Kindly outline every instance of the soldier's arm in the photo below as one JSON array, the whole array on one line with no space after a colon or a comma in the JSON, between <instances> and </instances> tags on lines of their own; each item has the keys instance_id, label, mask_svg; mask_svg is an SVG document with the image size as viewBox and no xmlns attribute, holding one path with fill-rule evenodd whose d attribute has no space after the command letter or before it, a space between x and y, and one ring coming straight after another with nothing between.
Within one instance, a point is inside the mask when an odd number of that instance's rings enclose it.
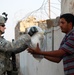
<instances>
[{"instance_id":1,"label":"soldier's arm","mask_svg":"<svg viewBox=\"0 0 74 75\"><path fill-rule=\"evenodd\" d=\"M30 47L31 40L30 36L28 34L24 34L26 35L23 35L18 39L12 43L12 50L14 53L18 53L23 51L28 48L29 45Z\"/></svg>"},{"instance_id":2,"label":"soldier's arm","mask_svg":"<svg viewBox=\"0 0 74 75\"><path fill-rule=\"evenodd\" d=\"M24 51L26 49L28 49L26 48L30 45L31 41L30 36L27 34L25 34L23 35L12 43L11 45L11 49L7 51L13 51L11 52L18 53Z\"/></svg>"},{"instance_id":3,"label":"soldier's arm","mask_svg":"<svg viewBox=\"0 0 74 75\"><path fill-rule=\"evenodd\" d=\"M12 43L8 42L6 43L5 47L1 47L0 50L0 51L4 52L8 52L13 53L11 52L18 53L24 51L26 49L28 49L26 48L30 45L31 41L30 36L27 34L25 34L23 35L17 39L17 40Z\"/></svg>"}]
</instances>

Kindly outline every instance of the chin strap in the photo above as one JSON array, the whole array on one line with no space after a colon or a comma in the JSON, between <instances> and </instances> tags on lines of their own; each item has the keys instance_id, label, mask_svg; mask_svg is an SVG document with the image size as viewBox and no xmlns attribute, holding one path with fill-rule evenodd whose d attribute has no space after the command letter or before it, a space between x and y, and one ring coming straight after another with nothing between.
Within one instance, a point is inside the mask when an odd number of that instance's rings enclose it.
<instances>
[{"instance_id":1,"label":"chin strap","mask_svg":"<svg viewBox=\"0 0 74 75\"><path fill-rule=\"evenodd\" d=\"M0 33L3 34L5 33L0 30Z\"/></svg>"}]
</instances>

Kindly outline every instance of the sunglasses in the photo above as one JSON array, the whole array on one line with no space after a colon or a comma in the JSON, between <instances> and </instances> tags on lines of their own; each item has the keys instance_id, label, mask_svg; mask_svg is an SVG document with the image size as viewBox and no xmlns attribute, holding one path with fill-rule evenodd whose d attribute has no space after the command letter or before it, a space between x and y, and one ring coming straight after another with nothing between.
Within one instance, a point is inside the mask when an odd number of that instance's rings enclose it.
<instances>
[{"instance_id":1,"label":"sunglasses","mask_svg":"<svg viewBox=\"0 0 74 75\"><path fill-rule=\"evenodd\" d=\"M5 27L5 25L0 25L0 26Z\"/></svg>"}]
</instances>

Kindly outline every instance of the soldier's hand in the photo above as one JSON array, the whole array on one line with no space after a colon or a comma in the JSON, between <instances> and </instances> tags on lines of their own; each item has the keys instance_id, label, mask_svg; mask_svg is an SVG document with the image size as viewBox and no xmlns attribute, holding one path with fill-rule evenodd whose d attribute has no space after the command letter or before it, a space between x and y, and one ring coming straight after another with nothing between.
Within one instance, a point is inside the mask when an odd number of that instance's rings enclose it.
<instances>
[{"instance_id":1,"label":"soldier's hand","mask_svg":"<svg viewBox=\"0 0 74 75\"><path fill-rule=\"evenodd\" d=\"M35 27L31 27L28 33L31 37L32 36L37 32L38 32L37 28Z\"/></svg>"}]
</instances>

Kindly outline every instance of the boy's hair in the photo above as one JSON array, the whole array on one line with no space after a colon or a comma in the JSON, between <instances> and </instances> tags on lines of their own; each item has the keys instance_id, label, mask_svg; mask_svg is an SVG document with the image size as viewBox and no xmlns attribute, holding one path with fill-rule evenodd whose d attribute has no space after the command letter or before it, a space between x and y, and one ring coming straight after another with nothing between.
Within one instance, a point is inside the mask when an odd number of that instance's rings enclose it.
<instances>
[{"instance_id":1,"label":"boy's hair","mask_svg":"<svg viewBox=\"0 0 74 75\"><path fill-rule=\"evenodd\" d=\"M65 13L67 14L63 14L59 17L61 18L59 19L64 18L68 23L72 22L72 26L74 26L74 15L70 13Z\"/></svg>"}]
</instances>

